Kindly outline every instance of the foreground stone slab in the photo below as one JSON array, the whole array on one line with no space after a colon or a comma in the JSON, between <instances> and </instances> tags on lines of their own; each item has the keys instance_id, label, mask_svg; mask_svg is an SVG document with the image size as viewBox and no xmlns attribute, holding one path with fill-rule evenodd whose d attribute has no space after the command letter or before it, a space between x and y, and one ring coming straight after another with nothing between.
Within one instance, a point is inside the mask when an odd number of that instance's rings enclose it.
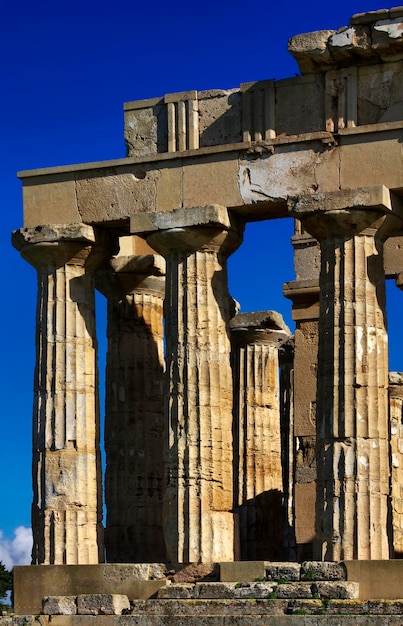
<instances>
[{"instance_id":1,"label":"foreground stone slab","mask_svg":"<svg viewBox=\"0 0 403 626\"><path fill-rule=\"evenodd\" d=\"M109 594L113 593L124 594L131 600L135 598L148 598L158 591L159 587L166 584L167 567L163 564L107 564L80 566L15 566L14 571L15 614L21 615L42 613L42 598L50 596L76 596L80 594Z\"/></svg>"},{"instance_id":2,"label":"foreground stone slab","mask_svg":"<svg viewBox=\"0 0 403 626\"><path fill-rule=\"evenodd\" d=\"M362 602L351 600L331 600L325 603L320 600L231 600L162 600L134 601L131 614L119 616L67 615L49 616L45 615L35 616L29 615L0 618L0 626L69 626L169 626L177 624L181 626L228 626L233 624L244 626L265 626L270 623L276 626L320 626L329 624L333 626L400 626L403 612L403 602L372 601Z\"/></svg>"}]
</instances>

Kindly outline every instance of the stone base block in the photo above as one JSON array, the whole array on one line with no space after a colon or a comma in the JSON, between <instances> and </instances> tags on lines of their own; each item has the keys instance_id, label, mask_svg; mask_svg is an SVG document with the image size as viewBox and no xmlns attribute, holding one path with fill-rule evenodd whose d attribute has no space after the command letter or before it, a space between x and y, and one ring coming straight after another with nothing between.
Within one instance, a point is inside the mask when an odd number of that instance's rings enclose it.
<instances>
[{"instance_id":1,"label":"stone base block","mask_svg":"<svg viewBox=\"0 0 403 626\"><path fill-rule=\"evenodd\" d=\"M377 560L367 561L361 560L343 561L347 571L347 580L358 581L360 585L360 600L394 599L403 598L403 589L402 585L403 575L403 560Z\"/></svg>"},{"instance_id":2,"label":"stone base block","mask_svg":"<svg viewBox=\"0 0 403 626\"><path fill-rule=\"evenodd\" d=\"M42 598L52 596L76 596L84 594L121 594L126 596L130 599L147 599L157 592L160 587L166 584L167 566L159 564L110 564L88 565L47 565L15 566L14 571L14 596L15 602L14 611L18 615L40 614L42 609Z\"/></svg>"}]
</instances>

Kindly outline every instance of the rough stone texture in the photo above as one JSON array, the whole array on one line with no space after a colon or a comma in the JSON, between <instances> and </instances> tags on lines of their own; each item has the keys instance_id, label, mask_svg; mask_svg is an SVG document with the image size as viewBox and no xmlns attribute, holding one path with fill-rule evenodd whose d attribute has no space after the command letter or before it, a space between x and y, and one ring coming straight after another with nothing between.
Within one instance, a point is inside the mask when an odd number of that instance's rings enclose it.
<instances>
[{"instance_id":1,"label":"rough stone texture","mask_svg":"<svg viewBox=\"0 0 403 626\"><path fill-rule=\"evenodd\" d=\"M403 425L402 421L403 415L403 377L402 373L394 372L389 374L389 400L390 422L390 443L391 465L391 499L393 531L393 540L394 558L403 558L403 500L402 496L403 474Z\"/></svg>"},{"instance_id":2,"label":"rough stone texture","mask_svg":"<svg viewBox=\"0 0 403 626\"><path fill-rule=\"evenodd\" d=\"M215 563L202 563L198 564L191 564L181 569L173 575L168 578L174 583L181 583L185 582L189 583L196 582L200 580L218 580L219 574L219 564Z\"/></svg>"},{"instance_id":3,"label":"rough stone texture","mask_svg":"<svg viewBox=\"0 0 403 626\"><path fill-rule=\"evenodd\" d=\"M84 225L67 225L38 229L25 229L14 234L14 245L18 246L23 257L37 268L38 277L37 338L37 364L35 378L33 457L34 496L32 510L33 545L32 560L33 564L81 564L98 563L103 556L99 435L99 404L97 395L96 346L94 311L94 270L103 261L106 254L102 241L91 227Z\"/></svg>"},{"instance_id":4,"label":"rough stone texture","mask_svg":"<svg viewBox=\"0 0 403 626\"><path fill-rule=\"evenodd\" d=\"M77 613L80 615L121 615L124 610L130 609L130 604L127 596L118 594L84 594L77 596Z\"/></svg>"},{"instance_id":5,"label":"rough stone texture","mask_svg":"<svg viewBox=\"0 0 403 626\"><path fill-rule=\"evenodd\" d=\"M300 574L301 566L296 563L278 563L272 562L265 565L265 576L267 580L276 582L280 581L291 582L300 580Z\"/></svg>"},{"instance_id":6,"label":"rough stone texture","mask_svg":"<svg viewBox=\"0 0 403 626\"><path fill-rule=\"evenodd\" d=\"M314 584L313 589L313 593L318 595L319 598L334 599L355 599L359 597L359 584L355 582L340 581L336 582L329 582L319 582Z\"/></svg>"},{"instance_id":7,"label":"rough stone texture","mask_svg":"<svg viewBox=\"0 0 403 626\"><path fill-rule=\"evenodd\" d=\"M165 560L165 548L162 526L162 508L164 477L163 458L161 451L164 429L163 384L164 361L163 352L163 300L165 292L165 261L156 255L137 256L117 256L111 262L111 270L98 277L98 286L108 298L108 344L106 384L105 448L106 458L105 497L107 508L105 539L106 557L108 562L139 562Z\"/></svg>"},{"instance_id":8,"label":"rough stone texture","mask_svg":"<svg viewBox=\"0 0 403 626\"><path fill-rule=\"evenodd\" d=\"M179 585L174 584L160 589L158 595L158 599L218 599L267 598L272 597L276 589L276 584L269 582L214 582L212 583L203 583Z\"/></svg>"},{"instance_id":9,"label":"rough stone texture","mask_svg":"<svg viewBox=\"0 0 403 626\"><path fill-rule=\"evenodd\" d=\"M231 430L232 426L232 377L230 363L229 322L232 303L228 293L226 270L226 258L241 242L242 228L232 227L229 215L220 207L207 207L186 213L178 211L155 218L153 214L146 215L144 225L132 219L132 229L139 233L153 232L146 238L150 245L164 256L167 262L166 315L168 388L165 393L168 424L168 439L166 452L168 481L164 502L165 538L168 558L173 562L233 560L235 555L235 538L234 533ZM175 228L179 219L182 224L185 218L186 228Z\"/></svg>"},{"instance_id":10,"label":"rough stone texture","mask_svg":"<svg viewBox=\"0 0 403 626\"><path fill-rule=\"evenodd\" d=\"M238 314L231 320L232 362L234 381L234 485L236 496L236 510L239 516L240 542L241 560L254 560L258 558L273 559L283 559L283 539L284 523L282 465L281 460L278 346L292 335L279 315L269 312Z\"/></svg>"},{"instance_id":11,"label":"rough stone texture","mask_svg":"<svg viewBox=\"0 0 403 626\"><path fill-rule=\"evenodd\" d=\"M317 429L318 463L318 491L316 507L317 558L328 560L347 558L389 558L387 527L389 487L387 375L387 338L385 324L385 304L382 247L382 228L390 201L384 189L373 188L354 192L338 193L324 197L318 196L297 200L296 214L303 219L304 226L320 241L322 262L320 278L321 307L322 315L319 328L318 416ZM359 541L353 540L358 533Z\"/></svg>"},{"instance_id":12,"label":"rough stone texture","mask_svg":"<svg viewBox=\"0 0 403 626\"><path fill-rule=\"evenodd\" d=\"M241 123L241 95L238 89L230 90L217 90L203 91L198 93L199 117L200 147L232 143L238 142L242 140L240 129Z\"/></svg>"},{"instance_id":13,"label":"rough stone texture","mask_svg":"<svg viewBox=\"0 0 403 626\"><path fill-rule=\"evenodd\" d=\"M343 581L347 579L346 567L342 563L313 561L306 561L301 564L301 580L330 581L337 581L341 580Z\"/></svg>"},{"instance_id":14,"label":"rough stone texture","mask_svg":"<svg viewBox=\"0 0 403 626\"><path fill-rule=\"evenodd\" d=\"M290 135L297 135L303 133L310 133L316 131L320 131L325 128L324 111L324 80L323 76L313 75L301 77L281 80L276 82L276 121L275 128L277 136L283 133Z\"/></svg>"},{"instance_id":15,"label":"rough stone texture","mask_svg":"<svg viewBox=\"0 0 403 626\"><path fill-rule=\"evenodd\" d=\"M336 31L319 31L295 36L289 41L288 50L298 62L301 73L306 74L325 71L331 67L345 64L356 65L368 63L368 59L376 62L401 59L403 55L403 17L398 13L391 14L387 11L365 13L361 19L352 19L349 26L343 27Z\"/></svg>"},{"instance_id":16,"label":"rough stone texture","mask_svg":"<svg viewBox=\"0 0 403 626\"><path fill-rule=\"evenodd\" d=\"M157 99L125 104L124 125L124 134L126 145L127 157L138 157L167 151L167 111L162 98L155 98Z\"/></svg>"},{"instance_id":17,"label":"rough stone texture","mask_svg":"<svg viewBox=\"0 0 403 626\"><path fill-rule=\"evenodd\" d=\"M76 596L52 596L43 598L42 605L42 613L46 615L75 615L77 612Z\"/></svg>"}]
</instances>

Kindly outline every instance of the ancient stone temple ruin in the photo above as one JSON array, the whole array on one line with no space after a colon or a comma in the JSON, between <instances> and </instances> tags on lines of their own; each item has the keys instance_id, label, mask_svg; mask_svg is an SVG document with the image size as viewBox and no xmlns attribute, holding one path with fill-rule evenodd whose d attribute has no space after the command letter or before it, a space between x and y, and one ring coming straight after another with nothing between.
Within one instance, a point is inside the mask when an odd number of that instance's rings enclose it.
<instances>
[{"instance_id":1,"label":"ancient stone temple ruin","mask_svg":"<svg viewBox=\"0 0 403 626\"><path fill-rule=\"evenodd\" d=\"M295 36L288 44L302 75L283 80L247 83L228 91L192 91L124 104L126 159L20 172L24 194L24 227L13 234L13 244L36 270L38 277L37 338L33 440L33 564L166 563L302 560L382 560L402 556L402 410L403 384L401 375L388 372L388 341L385 302L385 279L396 279L397 289L403 285L403 25L403 7L354 16L346 28ZM267 298L267 311L240 314L228 291L226 262L241 244L246 222L295 217L294 254L296 276L284 285L284 296L291 300L296 328L294 337ZM106 471L102 476L94 296L97 288L108 300L105 435ZM102 524L102 489L106 505L106 523Z\"/></svg>"}]
</instances>

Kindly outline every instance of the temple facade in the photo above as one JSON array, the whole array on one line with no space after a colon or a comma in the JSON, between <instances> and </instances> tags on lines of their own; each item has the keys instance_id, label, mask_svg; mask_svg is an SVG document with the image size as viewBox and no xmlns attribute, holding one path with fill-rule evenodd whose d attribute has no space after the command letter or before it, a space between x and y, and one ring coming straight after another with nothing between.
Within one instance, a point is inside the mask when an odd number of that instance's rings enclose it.
<instances>
[{"instance_id":1,"label":"temple facade","mask_svg":"<svg viewBox=\"0 0 403 626\"><path fill-rule=\"evenodd\" d=\"M53 564L230 562L236 560L381 560L403 557L402 477L402 375L389 372L385 281L390 278L403 288L403 7L352 16L348 27L299 35L289 41L289 50L298 62L301 75L279 81L261 80L230 90L192 91L124 104L126 157L118 160L20 172L24 195L24 227L13 233L13 244L38 273L38 293L33 425L33 564ZM293 243L295 275L284 286L284 296L292 301L295 334L272 309L268 292L266 312L240 313L227 288L227 259L241 246L246 222L289 217L295 218ZM100 456L100 418L94 290L102 291L108 301L105 436L106 471L102 472ZM102 521L102 492L106 502L106 521Z\"/></svg>"}]
</instances>

